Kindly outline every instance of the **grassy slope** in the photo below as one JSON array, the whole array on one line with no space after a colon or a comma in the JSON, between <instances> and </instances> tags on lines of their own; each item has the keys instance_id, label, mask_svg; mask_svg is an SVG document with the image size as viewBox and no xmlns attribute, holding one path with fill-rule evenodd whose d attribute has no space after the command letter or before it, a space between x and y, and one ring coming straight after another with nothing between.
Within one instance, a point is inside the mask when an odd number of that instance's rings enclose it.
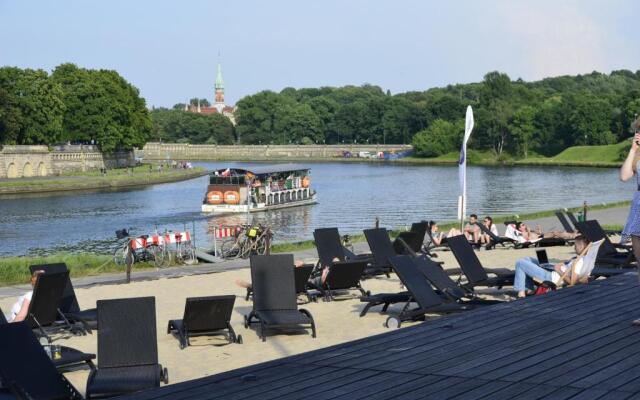
<instances>
[{"instance_id":1,"label":"grassy slope","mask_svg":"<svg viewBox=\"0 0 640 400\"><path fill-rule=\"evenodd\" d=\"M595 146L576 146L565 149L564 151L552 157L536 156L531 156L527 158L518 160L513 159L511 155L504 155L500 161L491 151L483 151L469 150L468 161L471 164L483 165L506 164L529 165L570 165L583 166L616 167L621 165L622 161L620 156L629 145L627 141L619 144ZM452 152L433 158L408 157L399 161L409 163L439 164L456 163L459 157L459 152Z\"/></svg>"}]
</instances>

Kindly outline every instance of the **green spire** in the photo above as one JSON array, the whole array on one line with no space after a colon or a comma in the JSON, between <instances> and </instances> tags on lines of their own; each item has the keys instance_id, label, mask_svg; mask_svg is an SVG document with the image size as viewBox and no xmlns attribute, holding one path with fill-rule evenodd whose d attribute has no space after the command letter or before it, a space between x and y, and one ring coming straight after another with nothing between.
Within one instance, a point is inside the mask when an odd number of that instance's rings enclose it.
<instances>
[{"instance_id":1,"label":"green spire","mask_svg":"<svg viewBox=\"0 0 640 400\"><path fill-rule=\"evenodd\" d=\"M222 75L222 71L220 63L218 63L216 80L215 81L215 89L224 89L224 83Z\"/></svg>"}]
</instances>

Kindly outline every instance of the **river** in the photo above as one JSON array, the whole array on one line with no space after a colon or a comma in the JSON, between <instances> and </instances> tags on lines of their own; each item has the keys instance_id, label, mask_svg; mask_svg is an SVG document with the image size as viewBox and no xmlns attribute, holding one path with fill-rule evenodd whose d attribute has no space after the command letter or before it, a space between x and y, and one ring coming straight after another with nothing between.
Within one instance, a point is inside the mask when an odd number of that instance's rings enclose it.
<instances>
[{"instance_id":1,"label":"river","mask_svg":"<svg viewBox=\"0 0 640 400\"><path fill-rule=\"evenodd\" d=\"M207 184L207 176L182 182L157 185L141 189L122 191L60 194L22 198L0 198L0 255L36 254L62 250L106 251L115 243L115 230L130 227L138 234L195 227L195 237L198 248L212 245L211 228L217 225L243 223L246 216L208 216L201 213L200 208ZM314 228L336 226L344 233L354 233L373 226L376 216L383 227L401 227L422 219L441 221L455 219L459 187L457 166L402 165L383 163L352 163L325 162L311 164L312 186L318 193L319 204L251 215L271 225L277 242L311 238ZM635 189L634 184L619 182L616 169L560 167L492 167L470 166L467 171L468 191L468 212L493 216L579 206L585 199L590 204L606 203L630 199ZM196 163L211 169L251 163L221 162L217 163Z\"/></svg>"}]
</instances>

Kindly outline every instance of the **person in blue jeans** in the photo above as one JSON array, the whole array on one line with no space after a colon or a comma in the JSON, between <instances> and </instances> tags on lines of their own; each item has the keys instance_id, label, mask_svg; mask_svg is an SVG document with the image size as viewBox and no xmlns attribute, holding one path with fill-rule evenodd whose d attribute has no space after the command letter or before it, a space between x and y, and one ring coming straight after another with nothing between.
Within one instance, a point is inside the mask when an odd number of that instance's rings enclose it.
<instances>
[{"instance_id":1,"label":"person in blue jeans","mask_svg":"<svg viewBox=\"0 0 640 400\"><path fill-rule=\"evenodd\" d=\"M520 298L532 293L535 289L534 278L540 281L545 281L552 282L558 285L562 282L562 277L576 257L575 256L565 262L562 262L555 265L553 271L551 271L541 267L536 259L532 257L527 257L520 259L516 262L514 284L514 288L518 293L518 297ZM580 235L575 238L574 249L577 255L581 253L589 243L585 237ZM581 258L576 266L576 270L579 275L579 270L582 266L582 260Z\"/></svg>"}]
</instances>

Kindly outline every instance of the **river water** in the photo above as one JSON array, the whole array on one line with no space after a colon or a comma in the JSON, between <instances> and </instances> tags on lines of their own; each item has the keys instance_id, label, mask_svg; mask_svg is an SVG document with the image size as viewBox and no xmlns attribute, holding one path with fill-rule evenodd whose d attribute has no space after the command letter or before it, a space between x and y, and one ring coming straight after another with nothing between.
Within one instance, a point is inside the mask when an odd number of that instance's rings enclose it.
<instances>
[{"instance_id":1,"label":"river water","mask_svg":"<svg viewBox=\"0 0 640 400\"><path fill-rule=\"evenodd\" d=\"M191 180L126 191L63 194L22 198L0 198L0 255L36 254L61 250L106 251L114 245L115 230L132 227L135 234L151 233L155 230L179 230L194 227L197 247L209 247L213 241L211 228L218 225L244 223L246 216L212 216L201 214L200 208L207 184L207 176ZM374 224L375 218L379 216L382 227L402 227L420 219L451 220L456 218L459 187L457 166L416 166L379 163L326 163L311 163L312 186L318 193L319 204L269 212L252 214L252 218L271 224L277 242L311 238L314 228L336 226L344 233L355 233ZM468 212L492 216L579 206L585 200L592 204L630 199L635 189L633 184L619 182L616 169L560 167L490 167L470 166L467 171L468 191ZM253 164L226 162L222 163L197 163L210 169Z\"/></svg>"}]
</instances>

